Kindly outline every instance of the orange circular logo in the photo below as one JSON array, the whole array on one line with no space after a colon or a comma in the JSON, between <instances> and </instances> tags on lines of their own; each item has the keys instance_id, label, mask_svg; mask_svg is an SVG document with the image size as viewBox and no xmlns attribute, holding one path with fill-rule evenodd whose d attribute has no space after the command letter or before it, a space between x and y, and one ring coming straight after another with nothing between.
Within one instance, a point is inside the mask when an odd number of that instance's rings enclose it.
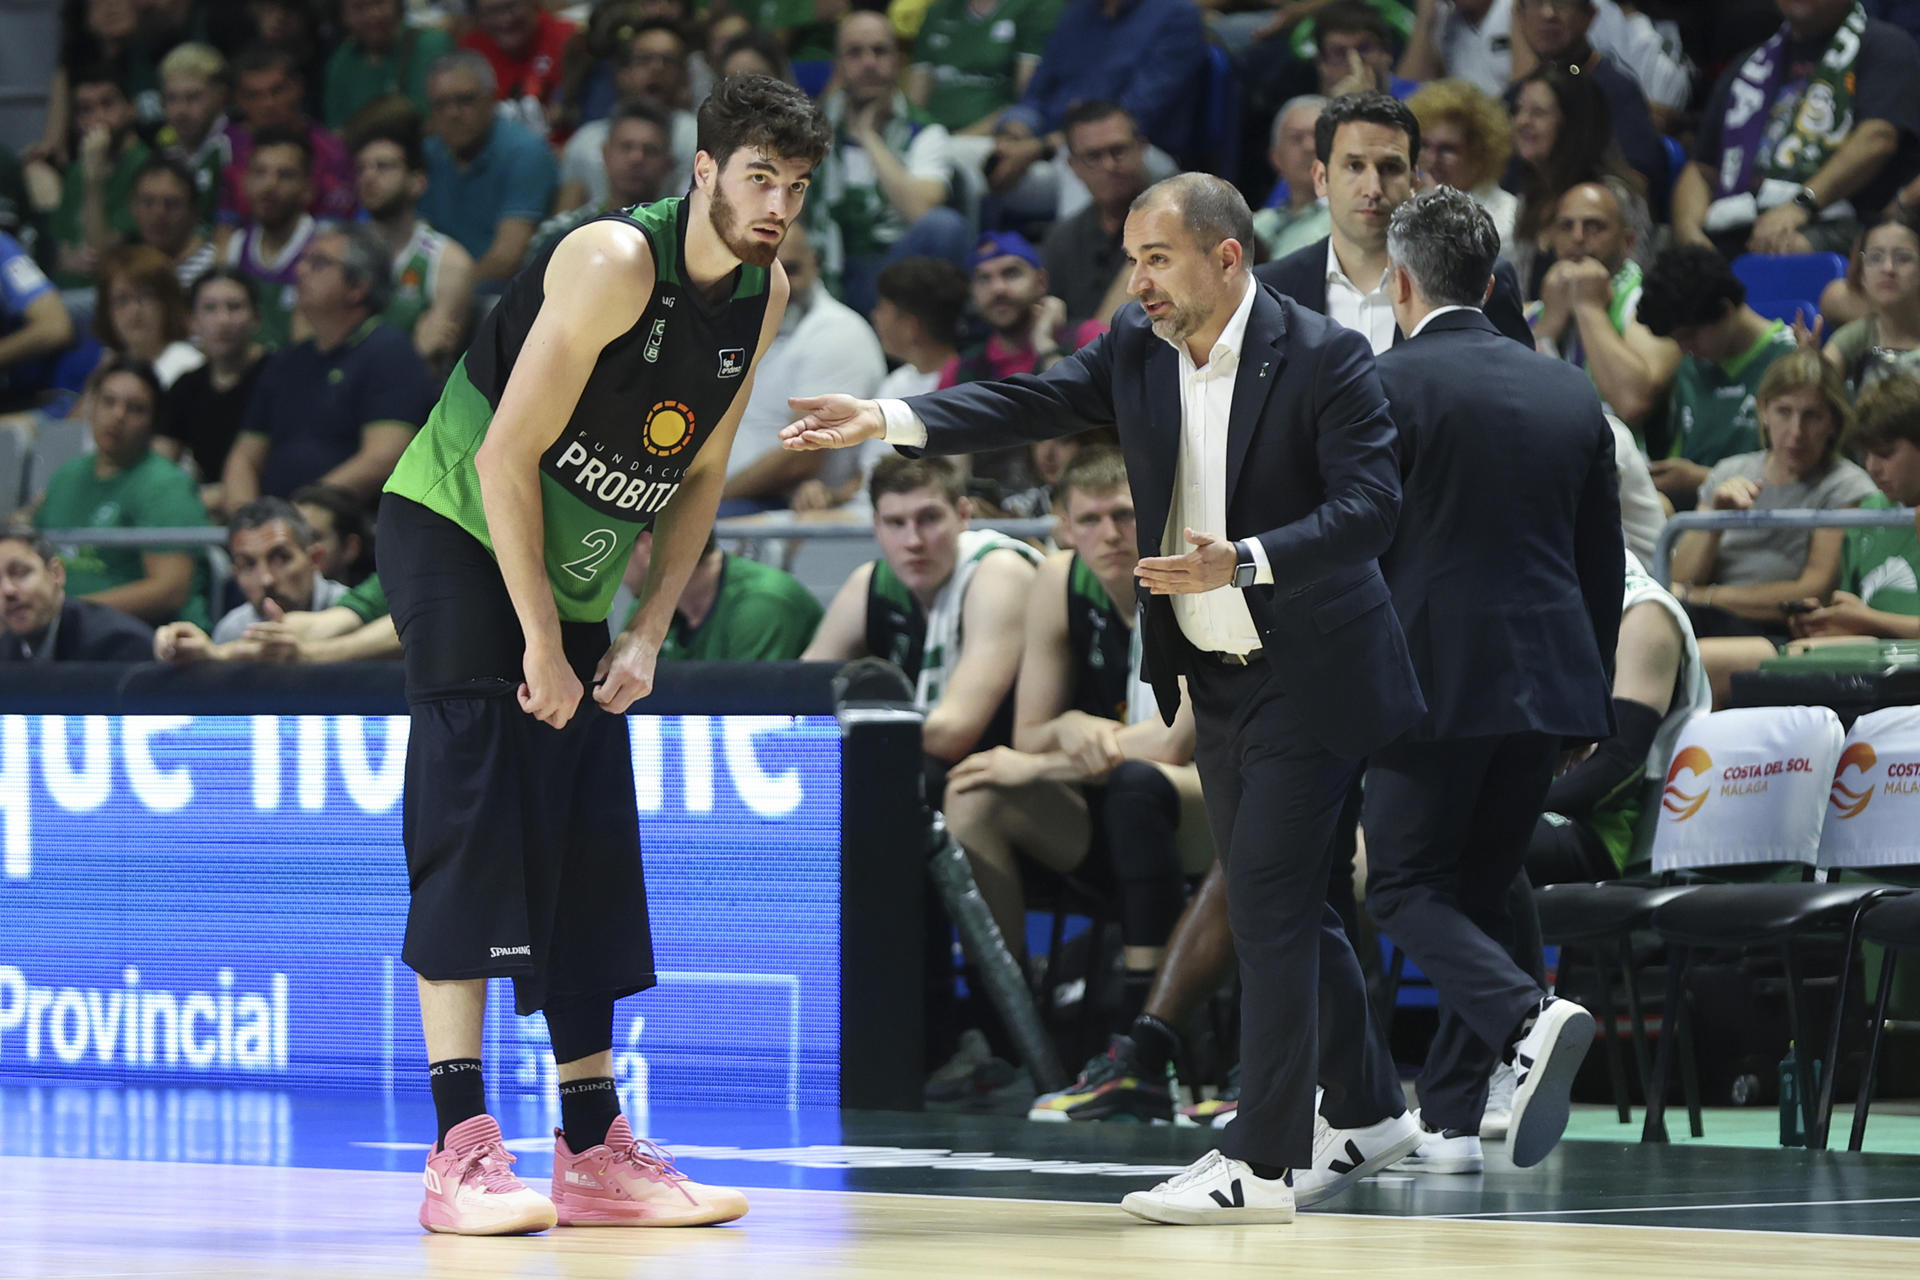
<instances>
[{"instance_id":1,"label":"orange circular logo","mask_svg":"<svg viewBox=\"0 0 1920 1280\"><path fill-rule=\"evenodd\" d=\"M686 448L693 440L696 429L696 420L693 410L685 404L677 401L668 400L656 403L649 411L643 429L643 443L648 452L657 457L671 457Z\"/></svg>"}]
</instances>

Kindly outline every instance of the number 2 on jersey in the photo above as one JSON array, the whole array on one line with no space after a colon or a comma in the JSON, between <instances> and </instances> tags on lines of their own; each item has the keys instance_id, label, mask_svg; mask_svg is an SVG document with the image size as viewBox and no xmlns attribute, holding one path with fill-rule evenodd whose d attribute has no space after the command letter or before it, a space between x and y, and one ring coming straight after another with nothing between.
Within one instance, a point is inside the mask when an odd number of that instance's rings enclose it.
<instances>
[{"instance_id":1,"label":"number 2 on jersey","mask_svg":"<svg viewBox=\"0 0 1920 1280\"><path fill-rule=\"evenodd\" d=\"M582 581L591 581L595 576L601 564L611 555L618 543L615 533L607 529L597 529L583 536L582 543L588 550L587 554L563 564L562 568Z\"/></svg>"}]
</instances>

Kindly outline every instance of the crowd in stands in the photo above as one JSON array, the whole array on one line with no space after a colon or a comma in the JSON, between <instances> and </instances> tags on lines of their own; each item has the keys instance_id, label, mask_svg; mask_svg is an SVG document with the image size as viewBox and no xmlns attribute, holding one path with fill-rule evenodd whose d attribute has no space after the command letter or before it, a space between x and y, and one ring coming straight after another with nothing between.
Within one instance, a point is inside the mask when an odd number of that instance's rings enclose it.
<instances>
[{"instance_id":1,"label":"crowd in stands","mask_svg":"<svg viewBox=\"0 0 1920 1280\"><path fill-rule=\"evenodd\" d=\"M1457 186L1488 210L1504 249L1487 313L1505 334L1584 370L1614 421L1629 572L1616 691L1620 740L1558 783L1530 865L1537 879L1599 877L1624 869L1622 784L1657 753L1674 718L1728 700L1733 677L1785 652L1861 639L1920 639L1920 540L1906 527L1686 532L1664 583L1646 575L1673 512L1913 506L1920 487L1920 5L1882 0L914 0L801 4L626 0L547 8L538 0L68 0L43 136L0 157L0 444L0 487L15 518L0 533L0 659L321 662L398 656L369 533L380 488L505 281L588 220L685 191L697 146L694 109L718 76L764 73L798 82L821 100L836 140L780 253L792 296L733 443L721 515L783 510L871 525L880 552L828 599L716 542L685 588L667 659L885 658L905 670L924 709L929 783L1016 953L1030 868L1094 879L1115 896L1125 944L1127 1053L1039 1110L1163 1118L1166 1100L1111 1087L1164 1069L1177 1023L1225 963L1223 890L1186 891L1208 863L1187 716L1163 726L1139 692L1130 579L1135 536L1123 462L1098 436L947 462L781 450L788 397L830 390L892 397L1046 368L1097 337L1129 297L1122 229L1131 202L1159 176L1204 167L1234 180L1255 210L1257 276L1386 349L1400 339L1386 295L1386 219L1422 183ZM1816 252L1845 259L1799 295L1756 296L1748 264ZM224 548L170 544L91 546L87 527L178 529L225 523ZM976 518L1053 516L1044 548L972 526ZM975 1039L944 1079L963 1093L1003 1046ZM1171 938L1185 929L1191 965L1150 991ZM642 590L651 548L643 537L624 581Z\"/></svg>"}]
</instances>

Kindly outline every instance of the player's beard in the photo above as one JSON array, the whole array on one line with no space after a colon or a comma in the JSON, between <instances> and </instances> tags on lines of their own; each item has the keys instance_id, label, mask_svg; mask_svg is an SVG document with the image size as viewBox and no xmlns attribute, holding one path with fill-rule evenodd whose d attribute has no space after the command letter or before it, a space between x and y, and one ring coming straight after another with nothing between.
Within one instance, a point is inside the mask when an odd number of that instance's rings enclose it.
<instances>
[{"instance_id":1,"label":"player's beard","mask_svg":"<svg viewBox=\"0 0 1920 1280\"><path fill-rule=\"evenodd\" d=\"M709 218L712 227L730 253L748 265L761 268L771 268L777 257L779 241L763 241L752 237L737 216L737 211L716 178L709 201Z\"/></svg>"}]
</instances>

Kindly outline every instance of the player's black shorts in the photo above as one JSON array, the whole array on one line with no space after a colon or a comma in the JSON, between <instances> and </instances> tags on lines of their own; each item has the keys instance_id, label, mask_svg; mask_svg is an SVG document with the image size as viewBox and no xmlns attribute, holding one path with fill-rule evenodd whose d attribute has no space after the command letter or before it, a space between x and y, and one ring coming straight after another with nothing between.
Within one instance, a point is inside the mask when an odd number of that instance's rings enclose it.
<instances>
[{"instance_id":1,"label":"player's black shorts","mask_svg":"<svg viewBox=\"0 0 1920 1280\"><path fill-rule=\"evenodd\" d=\"M411 719L402 824L412 896L402 959L430 981L512 976L521 1014L584 998L620 997L655 984L627 719L602 711L590 696L593 671L609 645L605 624L561 623L565 653L588 694L564 730L555 730L522 711L517 700L524 654L522 634L497 563L477 538L422 505L388 493L381 502L377 546L378 566L403 648Z\"/></svg>"}]
</instances>

